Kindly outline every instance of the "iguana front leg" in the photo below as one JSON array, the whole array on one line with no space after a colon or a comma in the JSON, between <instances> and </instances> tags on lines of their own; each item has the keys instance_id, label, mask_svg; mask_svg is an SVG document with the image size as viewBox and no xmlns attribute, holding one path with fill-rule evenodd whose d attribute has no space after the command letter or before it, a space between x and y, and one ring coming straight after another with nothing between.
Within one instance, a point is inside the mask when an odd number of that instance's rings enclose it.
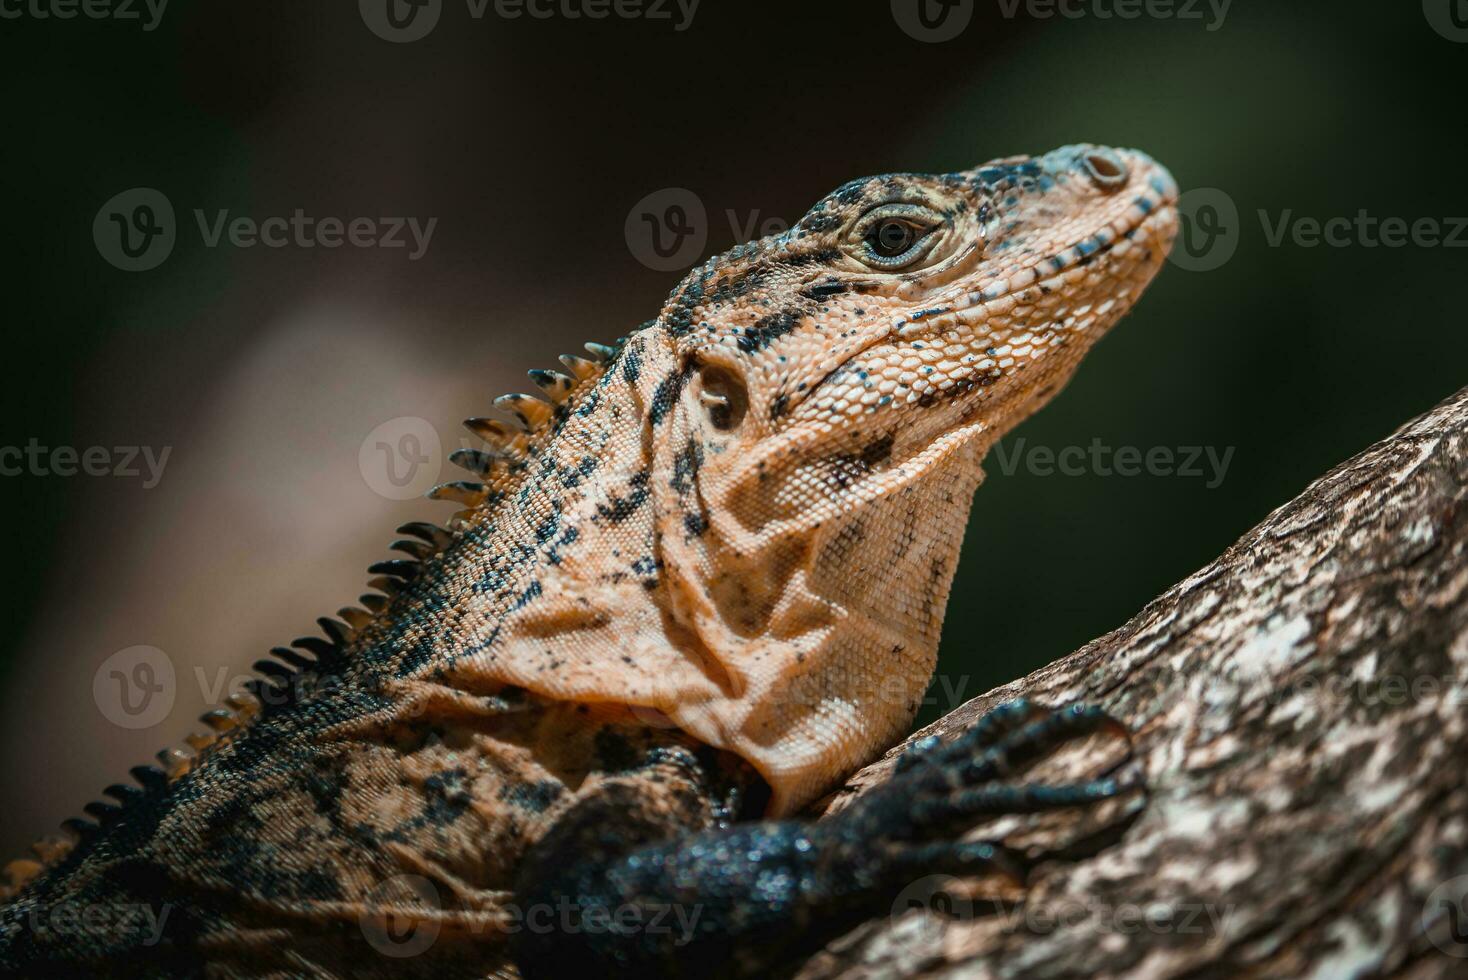
<instances>
[{"instance_id":1,"label":"iguana front leg","mask_svg":"<svg viewBox=\"0 0 1468 980\"><path fill-rule=\"evenodd\" d=\"M650 808L636 792L600 794L569 813L525 857L516 887L526 925L513 939L513 955L526 979L578 975L750 977L812 951L859 922L885 914L900 891L916 879L934 873L965 875L997 870L1022 880L1025 861L997 843L961 841L958 835L982 817L1081 806L1116 796L1120 784L1111 778L1065 785L1030 784L1016 777L1066 742L1103 730L1126 736L1124 728L1099 710L1078 705L1050 712L1016 701L994 710L962 737L947 745L927 744L902 759L897 775L827 821L767 821L680 835L681 814L672 806ZM539 919L555 928L535 927L531 910L547 910Z\"/></svg>"}]
</instances>

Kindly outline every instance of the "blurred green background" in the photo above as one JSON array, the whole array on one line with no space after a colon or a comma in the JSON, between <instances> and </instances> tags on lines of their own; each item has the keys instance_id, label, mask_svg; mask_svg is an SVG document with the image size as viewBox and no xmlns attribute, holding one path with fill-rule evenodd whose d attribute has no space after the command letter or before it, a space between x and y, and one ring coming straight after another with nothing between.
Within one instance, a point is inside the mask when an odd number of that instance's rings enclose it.
<instances>
[{"instance_id":1,"label":"blurred green background","mask_svg":"<svg viewBox=\"0 0 1468 980\"><path fill-rule=\"evenodd\" d=\"M12 804L0 812L0 843L17 849L192 725L205 667L246 664L355 596L398 522L447 517L447 506L382 499L358 475L358 451L368 431L397 415L429 418L452 449L456 424L584 340L611 340L654 313L679 276L641 265L623 232L630 208L659 188L688 187L708 209L708 253L735 243L731 222L794 221L823 194L851 177L891 170L945 171L1081 140L1144 148L1169 166L1184 188L1220 188L1237 207L1236 254L1211 272L1168 268L1135 313L1096 350L1066 393L1007 442L1029 446L1204 447L1232 455L1220 484L1206 477L1004 474L991 456L951 601L938 682L924 720L1120 625L1155 595L1205 563L1316 476L1468 382L1468 344L1460 314L1468 252L1449 247L1272 246L1260 217L1439 219L1468 215L1462 90L1468 47L1433 28L1468 3L1233 3L1224 18L1104 18L1105 0L1077 19L1006 14L1009 0L969 0L971 21L956 39L930 44L903 32L887 2L701 3L685 30L673 20L472 17L452 0L427 38L395 45L372 34L354 2L170 2L158 22L22 17L0 20L8 127L1 173L8 228L3 445L172 447L162 482L27 474L0 479L9 542L0 649L1 761ZM437 216L431 248L420 261L384 249L206 248L191 228L191 208L236 215ZM166 649L180 673L178 705L163 724L126 732L101 719L91 691L98 664L136 643ZM167 262L150 272L120 272L93 246L92 219L111 196L138 185L164 191L180 214L180 242Z\"/></svg>"}]
</instances>

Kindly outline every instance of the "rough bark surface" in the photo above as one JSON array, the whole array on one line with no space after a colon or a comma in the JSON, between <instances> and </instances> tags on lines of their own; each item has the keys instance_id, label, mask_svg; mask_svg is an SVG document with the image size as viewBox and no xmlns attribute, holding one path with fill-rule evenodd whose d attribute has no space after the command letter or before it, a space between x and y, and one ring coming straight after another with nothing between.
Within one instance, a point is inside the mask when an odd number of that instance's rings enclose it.
<instances>
[{"instance_id":1,"label":"rough bark surface","mask_svg":"<svg viewBox=\"0 0 1468 980\"><path fill-rule=\"evenodd\" d=\"M887 918L848 935L803 967L799 977L1247 977L1468 976L1468 529L1468 388L1321 478L1207 566L1157 598L1126 625L1045 668L962 706L921 734L952 736L996 703L1020 697L1051 704L1080 700L1099 704L1135 728L1134 757L1121 771L1146 786L1091 820L1110 826L1035 868L1017 902L985 904L950 888L925 904L921 885ZM865 770L830 804L834 809L886 775L895 753ZM1094 772L1115 765L1101 750L1082 749L1076 767ZM1020 829L992 824L979 834L1016 843Z\"/></svg>"}]
</instances>

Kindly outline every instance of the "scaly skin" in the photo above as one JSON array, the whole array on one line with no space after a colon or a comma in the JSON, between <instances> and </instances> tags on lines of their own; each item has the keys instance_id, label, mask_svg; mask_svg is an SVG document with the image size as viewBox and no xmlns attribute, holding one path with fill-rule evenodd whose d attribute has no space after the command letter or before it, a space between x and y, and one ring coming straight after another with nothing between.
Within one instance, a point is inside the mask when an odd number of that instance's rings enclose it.
<instances>
[{"instance_id":1,"label":"scaly skin","mask_svg":"<svg viewBox=\"0 0 1468 980\"><path fill-rule=\"evenodd\" d=\"M1088 348L1129 309L1160 267L1176 230L1175 187L1165 170L1140 153L1078 146L949 175L890 175L849 183L822 201L787 233L737 248L689 274L653 321L592 360L563 358L571 373L531 372L550 403L517 395L499 401L519 422L470 421L489 449L455 455L485 482L447 485L434 494L466 505L446 530L410 525L409 560L375 566L382 593L322 624L329 639L304 639L261 668L271 678L210 722L216 732L110 793L122 806L94 805L75 845L10 867L18 892L4 911L0 967L141 974L481 976L516 965L528 978L570 969L665 975L755 973L808 949L835 928L884 911L900 884L933 870L966 871L991 863L997 850L951 842L980 813L1079 805L1116 792L1111 783L1031 788L1005 780L1059 742L1108 723L1094 711L1009 708L951 747L932 747L883 789L816 826L785 819L901 738L930 679L951 580L985 451L1064 386ZM699 910L686 931L586 929L604 911L655 912ZM93 909L87 928L67 928L57 909ZM393 945L405 930L426 944Z\"/></svg>"}]
</instances>

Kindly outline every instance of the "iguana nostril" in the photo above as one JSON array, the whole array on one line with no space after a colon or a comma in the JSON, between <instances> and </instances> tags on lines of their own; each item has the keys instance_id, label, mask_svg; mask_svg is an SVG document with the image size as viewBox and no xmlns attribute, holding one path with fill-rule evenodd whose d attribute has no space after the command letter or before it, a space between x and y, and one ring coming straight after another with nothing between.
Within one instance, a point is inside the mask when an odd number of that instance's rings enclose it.
<instances>
[{"instance_id":1,"label":"iguana nostril","mask_svg":"<svg viewBox=\"0 0 1468 980\"><path fill-rule=\"evenodd\" d=\"M1115 153L1107 150L1093 150L1083 155L1082 162L1089 175L1098 187L1107 190L1114 190L1126 184L1128 173L1127 167Z\"/></svg>"}]
</instances>

